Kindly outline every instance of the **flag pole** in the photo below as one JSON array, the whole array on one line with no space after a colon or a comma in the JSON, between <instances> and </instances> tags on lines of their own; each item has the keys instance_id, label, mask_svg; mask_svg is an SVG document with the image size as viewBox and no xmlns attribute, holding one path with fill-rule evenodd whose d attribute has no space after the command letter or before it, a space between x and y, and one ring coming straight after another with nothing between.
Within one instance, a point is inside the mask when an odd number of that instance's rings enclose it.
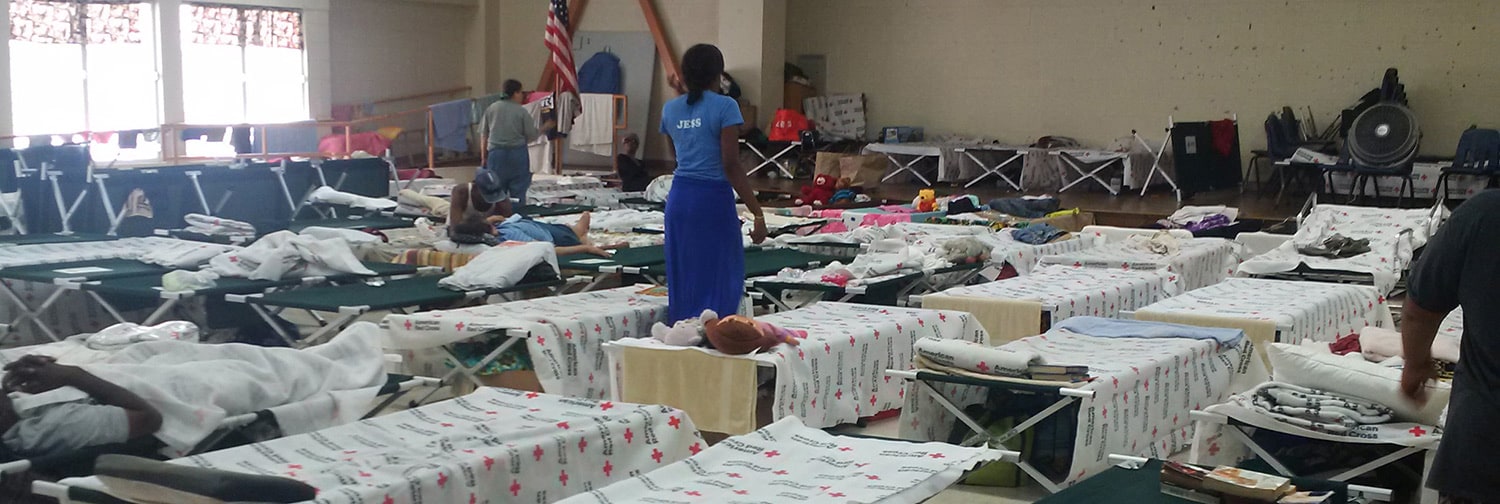
<instances>
[{"instance_id":1,"label":"flag pole","mask_svg":"<svg viewBox=\"0 0 1500 504\"><path fill-rule=\"evenodd\" d=\"M554 131L560 131L561 122L563 117L563 112L561 109L562 101L560 95L560 83L561 77L559 73L554 70L553 81L553 108L554 114L557 118L554 122ZM554 170L553 174L562 175L563 159L562 161L563 154L561 137L557 136L552 139L554 154ZM555 67L557 63L554 59L553 66Z\"/></svg>"}]
</instances>

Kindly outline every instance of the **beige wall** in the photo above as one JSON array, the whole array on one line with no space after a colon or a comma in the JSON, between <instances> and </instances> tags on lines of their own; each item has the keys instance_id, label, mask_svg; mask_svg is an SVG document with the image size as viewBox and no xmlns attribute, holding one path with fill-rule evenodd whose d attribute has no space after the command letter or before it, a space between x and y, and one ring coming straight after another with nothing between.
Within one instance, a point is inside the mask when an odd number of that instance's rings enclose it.
<instances>
[{"instance_id":1,"label":"beige wall","mask_svg":"<svg viewBox=\"0 0 1500 504\"><path fill-rule=\"evenodd\" d=\"M495 15L498 19L498 45L496 63L500 80L512 78L519 80L529 89L534 88L550 55L541 43L549 3L537 0L499 0ZM658 14L673 51L679 54L692 44L718 42L718 18L719 0L656 0ZM576 29L580 31L649 31L637 0L590 0L581 22ZM665 73L659 67L654 78L652 112L648 122L646 159L666 159L670 157L665 141L659 134L660 105L676 95L667 85ZM586 58L590 55L575 55L576 58Z\"/></svg>"},{"instance_id":2,"label":"beige wall","mask_svg":"<svg viewBox=\"0 0 1500 504\"><path fill-rule=\"evenodd\" d=\"M398 0L331 0L329 21L329 38L332 96L333 103L351 103L468 85L469 60L467 55L477 7L430 1ZM327 111L314 108L314 115L324 115Z\"/></svg>"},{"instance_id":3,"label":"beige wall","mask_svg":"<svg viewBox=\"0 0 1500 504\"><path fill-rule=\"evenodd\" d=\"M1365 91L1376 86L1385 67L1397 67L1425 133L1423 151L1452 155L1460 131L1473 123L1500 126L1500 64L1495 55L1500 24L1500 2L1489 0L1086 0L792 0L788 5L786 55L825 54L828 61L826 91L866 93L871 126L924 125L928 131L983 135L1020 143L1047 134L1070 135L1097 146L1137 129L1159 136L1169 114L1181 120L1201 120L1239 113L1245 146L1264 146L1262 119L1281 105L1312 106L1320 126Z\"/></svg>"}]
</instances>

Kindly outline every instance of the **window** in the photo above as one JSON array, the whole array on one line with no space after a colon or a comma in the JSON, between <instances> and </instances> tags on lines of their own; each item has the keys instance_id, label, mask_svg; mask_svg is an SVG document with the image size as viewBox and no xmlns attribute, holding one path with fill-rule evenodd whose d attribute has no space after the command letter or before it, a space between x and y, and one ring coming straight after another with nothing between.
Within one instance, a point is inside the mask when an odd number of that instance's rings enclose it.
<instances>
[{"instance_id":1,"label":"window","mask_svg":"<svg viewBox=\"0 0 1500 504\"><path fill-rule=\"evenodd\" d=\"M185 4L181 7L184 75L184 103L187 122L201 124L268 123L292 122L309 119L305 57L303 49L302 18L300 11L201 4Z\"/></svg>"},{"instance_id":2,"label":"window","mask_svg":"<svg viewBox=\"0 0 1500 504\"><path fill-rule=\"evenodd\" d=\"M10 8L11 31L10 35L12 104L14 129L17 134L30 135L154 128L159 123L156 60L152 34L154 30L148 4L95 1L12 0Z\"/></svg>"}]
</instances>

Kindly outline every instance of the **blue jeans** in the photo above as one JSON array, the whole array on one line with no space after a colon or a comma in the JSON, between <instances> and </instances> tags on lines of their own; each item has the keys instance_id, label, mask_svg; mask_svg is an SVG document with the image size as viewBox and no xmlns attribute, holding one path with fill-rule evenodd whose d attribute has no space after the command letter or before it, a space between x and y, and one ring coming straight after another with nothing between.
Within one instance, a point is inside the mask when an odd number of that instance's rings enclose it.
<instances>
[{"instance_id":1,"label":"blue jeans","mask_svg":"<svg viewBox=\"0 0 1500 504\"><path fill-rule=\"evenodd\" d=\"M484 168L493 172L512 199L516 201L518 211L520 206L525 206L528 202L526 193L532 181L532 175L529 162L529 151L525 146L514 148L497 148L489 150Z\"/></svg>"}]
</instances>

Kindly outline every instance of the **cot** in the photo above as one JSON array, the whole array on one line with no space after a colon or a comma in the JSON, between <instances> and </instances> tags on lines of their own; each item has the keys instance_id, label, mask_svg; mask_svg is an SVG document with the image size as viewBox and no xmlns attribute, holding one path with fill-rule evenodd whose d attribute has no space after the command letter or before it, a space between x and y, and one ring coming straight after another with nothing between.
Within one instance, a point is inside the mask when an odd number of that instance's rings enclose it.
<instances>
[{"instance_id":1,"label":"cot","mask_svg":"<svg viewBox=\"0 0 1500 504\"><path fill-rule=\"evenodd\" d=\"M796 415L811 427L824 428L855 421L898 407L906 393L905 387L880 375L883 370L898 366L905 370L911 360L913 342L922 337L984 342L987 334L969 314L956 312L826 302L757 318L787 328L809 333L799 346L780 346L766 353L730 356L699 347L672 347L650 339L622 339L605 346L612 366L611 397L626 401L649 400L682 408L693 415L703 430L733 435L755 431L760 367L772 378L770 415L775 419Z\"/></svg>"},{"instance_id":2,"label":"cot","mask_svg":"<svg viewBox=\"0 0 1500 504\"><path fill-rule=\"evenodd\" d=\"M767 166L772 166L776 167L778 174L790 180L796 177L787 167L788 164L794 164L795 160L791 163L781 160L782 157L803 145L803 141L775 142L768 142L764 145L768 148L763 152L756 144L740 138L739 143L747 147L761 160L759 164L747 171L747 175L753 175L758 171ZM785 144L784 148L769 155L765 153L774 151L770 150L776 147L771 144Z\"/></svg>"},{"instance_id":3,"label":"cot","mask_svg":"<svg viewBox=\"0 0 1500 504\"><path fill-rule=\"evenodd\" d=\"M612 256L607 258L582 253L558 256L558 265L560 270L584 271L597 273L583 290L588 291L596 288L613 274L640 274L642 269L647 266L664 264L665 260L664 246L659 245L640 247L630 247L611 250Z\"/></svg>"},{"instance_id":4,"label":"cot","mask_svg":"<svg viewBox=\"0 0 1500 504\"><path fill-rule=\"evenodd\" d=\"M926 275L920 271L900 271L893 273L854 280L843 286L830 283L808 280L770 276L750 278L746 283L751 299L765 299L778 310L790 310L826 299L844 302L892 306L902 304L912 291L920 286L920 282Z\"/></svg>"},{"instance_id":5,"label":"cot","mask_svg":"<svg viewBox=\"0 0 1500 504\"><path fill-rule=\"evenodd\" d=\"M458 503L481 499L552 502L670 464L705 449L691 418L672 408L570 398L487 387L459 398L305 434L172 460L168 463L246 474L268 475L300 481L318 489L318 503L339 504L382 502ZM64 479L56 483L36 482L34 492L68 503L114 503L119 489L98 477ZM253 500L256 495L245 495L240 500Z\"/></svg>"},{"instance_id":6,"label":"cot","mask_svg":"<svg viewBox=\"0 0 1500 504\"><path fill-rule=\"evenodd\" d=\"M1063 438L1064 452L1054 457L1024 453L1019 467L1052 493L1104 471L1110 464L1105 457L1112 453L1146 454L1162 458L1189 444L1191 424L1185 412L1221 401L1231 392L1245 389L1268 376L1262 362L1251 357L1254 343L1237 331L1220 329L1206 330L1175 325L1074 316L1043 334L1006 343L1000 348L1038 355L1047 364L1088 366L1089 381L1070 383L1011 378L940 366L921 360L916 370L892 369L886 375L913 382L913 393L907 394L900 425L903 440L952 440L955 418L965 429L959 445L999 444L1048 421ZM967 409L975 404L1001 401L1011 405L1004 412L1018 416L1014 427L1000 434L992 434ZM1121 336L1148 333L1183 336L1150 338Z\"/></svg>"},{"instance_id":7,"label":"cot","mask_svg":"<svg viewBox=\"0 0 1500 504\"><path fill-rule=\"evenodd\" d=\"M1177 240L1180 249L1174 254L1161 254L1153 252L1132 241L1107 242L1099 246L1065 253L1043 256L1037 264L1042 265L1069 265L1075 267L1109 268L1125 270L1163 269L1173 274L1182 290L1187 291L1216 283L1233 274L1235 267L1239 262L1237 245L1232 241L1216 238L1189 238Z\"/></svg>"},{"instance_id":8,"label":"cot","mask_svg":"<svg viewBox=\"0 0 1500 504\"><path fill-rule=\"evenodd\" d=\"M1129 315L1137 319L1234 328L1243 330L1262 347L1272 342L1301 344L1306 341L1331 342L1341 337L1357 333L1363 327L1395 328L1385 297L1371 287L1341 284L1245 278L1229 278L1220 283L1195 290L1139 308Z\"/></svg>"},{"instance_id":9,"label":"cot","mask_svg":"<svg viewBox=\"0 0 1500 504\"><path fill-rule=\"evenodd\" d=\"M771 275L786 268L810 269L815 268L836 260L834 257L788 249L751 247L746 249L744 261L744 273L746 278ZM642 266L636 272L649 281L658 285L666 285L667 268L664 262Z\"/></svg>"},{"instance_id":10,"label":"cot","mask_svg":"<svg viewBox=\"0 0 1500 504\"><path fill-rule=\"evenodd\" d=\"M369 277L349 274L323 277L319 276L288 278L277 280L258 280L230 277L220 277L213 286L197 289L170 291L162 288L162 275L153 272L138 275L69 281L64 287L82 290L118 322L129 322L115 305L121 301L149 302L158 304L156 308L141 321L141 325L153 325L182 303L194 299L221 299L227 295L244 295L269 292L299 286L309 286L327 283L338 284L374 278L388 278L413 275L425 272L431 273L436 268L422 268L399 264L372 262L361 262L375 274Z\"/></svg>"},{"instance_id":11,"label":"cot","mask_svg":"<svg viewBox=\"0 0 1500 504\"><path fill-rule=\"evenodd\" d=\"M685 460L567 499L563 503L674 502L681 500L738 502L752 500L760 502L821 501L877 502L893 504L922 502L954 483L969 470L987 462L1017 459L1017 452L959 447L940 443L920 443L834 435L804 426L797 418L788 417L750 434L729 438Z\"/></svg>"},{"instance_id":12,"label":"cot","mask_svg":"<svg viewBox=\"0 0 1500 504\"><path fill-rule=\"evenodd\" d=\"M535 288L554 293L566 282L558 279L535 281L506 288L492 288L463 292L447 289L439 285L440 275L422 275L409 278L253 294L225 294L226 301L246 304L284 340L290 345L299 347L315 344L335 331L341 330L364 314L377 311L401 311L410 307L434 306L486 299L491 296L511 297ZM315 315L321 326L308 336L300 338L290 332L274 318L274 311L284 309L299 309ZM330 322L317 316L318 312L338 314Z\"/></svg>"},{"instance_id":13,"label":"cot","mask_svg":"<svg viewBox=\"0 0 1500 504\"><path fill-rule=\"evenodd\" d=\"M1128 158L1128 153L1111 151L1076 149L1046 150L1047 155L1055 155L1079 176L1058 189L1058 193L1064 192L1086 180L1091 180L1098 184L1112 195L1118 195L1119 190L1098 176L1102 171L1114 165L1122 165ZM1091 171L1085 171L1078 163L1097 164Z\"/></svg>"},{"instance_id":14,"label":"cot","mask_svg":"<svg viewBox=\"0 0 1500 504\"><path fill-rule=\"evenodd\" d=\"M1084 315L1113 318L1122 312L1146 306L1181 293L1169 272L1154 270L1121 270L1071 267L1055 265L1042 268L1027 276L1015 277L988 283L950 289L935 294L912 298L913 302L927 308L970 311L989 333L991 343L1001 343L1040 333L1068 318Z\"/></svg>"},{"instance_id":15,"label":"cot","mask_svg":"<svg viewBox=\"0 0 1500 504\"><path fill-rule=\"evenodd\" d=\"M947 156L945 150L952 150L952 146L946 149L938 144L908 143L872 143L867 145L862 149L867 153L874 152L884 155L897 168L881 178L882 183L901 173L907 172L921 180L924 186L932 186L931 182L913 167L918 163L929 158L934 158L938 166L937 180L947 180L946 160ZM909 158L904 162L898 158L902 157Z\"/></svg>"},{"instance_id":16,"label":"cot","mask_svg":"<svg viewBox=\"0 0 1500 504\"><path fill-rule=\"evenodd\" d=\"M1446 217L1447 209L1441 205L1422 209L1399 209L1334 205L1318 205L1311 199L1298 218L1299 226L1297 234L1285 238L1275 249L1247 260L1237 268L1237 275L1329 281L1374 285L1383 295L1395 291L1404 273L1418 252ZM1353 239L1369 239L1370 252L1344 258L1332 258L1302 254L1297 249L1302 244L1319 244L1334 233Z\"/></svg>"},{"instance_id":17,"label":"cot","mask_svg":"<svg viewBox=\"0 0 1500 504\"><path fill-rule=\"evenodd\" d=\"M1107 459L1114 465L1097 476L1039 500L1036 504L1176 504L1184 501L1161 492L1160 476L1163 463L1159 458L1149 459L1124 455L1110 454ZM1391 490L1317 479L1292 477L1292 483L1300 490L1334 492L1328 502L1335 503L1353 502L1350 497L1389 501L1392 495Z\"/></svg>"},{"instance_id":18,"label":"cot","mask_svg":"<svg viewBox=\"0 0 1500 504\"><path fill-rule=\"evenodd\" d=\"M967 188L992 175L1015 191L1023 191L1022 187L1017 181L1020 177L1019 171L1023 168L1018 165L1014 167L1015 180L1004 171L1010 166L1024 159L1030 149L1029 147L1014 147L995 145L983 145L979 146L959 148L955 149L955 153L964 155L983 171L979 175L965 183L963 187ZM992 153L1001 153L998 157L1005 159L996 163L987 163L976 156L975 152Z\"/></svg>"},{"instance_id":19,"label":"cot","mask_svg":"<svg viewBox=\"0 0 1500 504\"><path fill-rule=\"evenodd\" d=\"M387 315L384 321L390 332L385 348L417 353L434 349L440 350L435 367L408 371L434 376L444 372L443 381L465 377L478 386L477 372L515 345L523 343L545 392L572 397L604 399L611 374L602 350L606 342L627 338L649 337L652 324L665 320L667 302L665 296L641 292L649 285L635 285L604 290L522 300L465 308ZM452 344L484 338L490 336L509 337L476 363L464 364L453 351Z\"/></svg>"}]
</instances>

